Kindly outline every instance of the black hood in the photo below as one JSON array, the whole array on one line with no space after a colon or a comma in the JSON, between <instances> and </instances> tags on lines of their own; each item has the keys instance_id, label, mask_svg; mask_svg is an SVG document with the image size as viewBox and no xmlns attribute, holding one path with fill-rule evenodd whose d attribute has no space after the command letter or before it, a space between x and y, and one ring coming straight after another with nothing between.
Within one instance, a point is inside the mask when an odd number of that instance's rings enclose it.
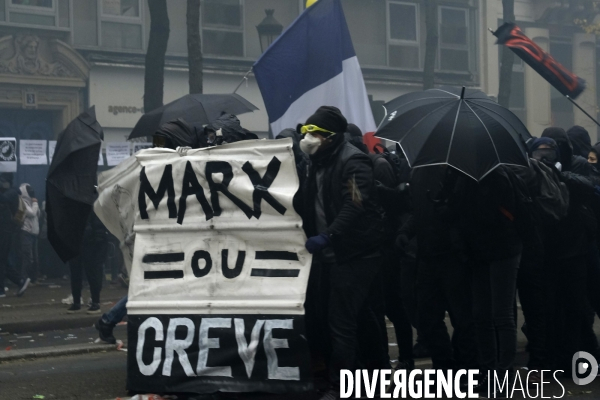
<instances>
[{"instance_id":1,"label":"black hood","mask_svg":"<svg viewBox=\"0 0 600 400\"><path fill-rule=\"evenodd\" d=\"M573 151L574 155L578 155L583 157L587 159L590 151L592 150L591 141L588 131L584 128L576 125L571 128L566 132L569 139L573 147Z\"/></svg>"},{"instance_id":2,"label":"black hood","mask_svg":"<svg viewBox=\"0 0 600 400\"><path fill-rule=\"evenodd\" d=\"M178 147L189 147L196 148L200 147L200 139L195 130L191 127L181 118L173 121L170 121L162 125L160 129L155 132L153 136L163 137L166 139L166 143L165 147L175 149Z\"/></svg>"},{"instance_id":3,"label":"black hood","mask_svg":"<svg viewBox=\"0 0 600 400\"><path fill-rule=\"evenodd\" d=\"M564 171L568 171L571 169L573 154L573 147L564 129L557 127L549 127L544 130L541 137L548 137L555 140L559 150L560 162L562 165Z\"/></svg>"},{"instance_id":4,"label":"black hood","mask_svg":"<svg viewBox=\"0 0 600 400\"><path fill-rule=\"evenodd\" d=\"M232 114L223 114L204 128L204 132L207 138L209 144L218 145L225 143L231 143L244 140L258 139L258 136L242 127L238 118Z\"/></svg>"}]
</instances>

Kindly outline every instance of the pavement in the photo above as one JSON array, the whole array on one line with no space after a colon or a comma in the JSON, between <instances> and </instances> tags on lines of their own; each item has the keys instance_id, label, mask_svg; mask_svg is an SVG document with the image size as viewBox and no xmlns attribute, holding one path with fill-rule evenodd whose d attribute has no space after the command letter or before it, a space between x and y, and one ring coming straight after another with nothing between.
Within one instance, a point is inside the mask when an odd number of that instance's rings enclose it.
<instances>
[{"instance_id":1,"label":"pavement","mask_svg":"<svg viewBox=\"0 0 600 400\"><path fill-rule=\"evenodd\" d=\"M0 299L0 400L31 399L40 394L46 399L74 400L84 399L113 400L117 399L128 400L130 395L125 391L127 338L125 322L115 328L115 336L124 342L119 352L116 346L96 342L98 332L91 326L100 315L88 315L83 312L71 315L66 314L67 306L60 302L71 293L67 281L59 280L30 288L23 297L17 298L12 287L7 298ZM309 393L278 395L262 394L221 394L213 400L319 400L319 393ZM566 392L565 397L600 399L600 378L585 387L576 386L568 379L561 380ZM106 285L102 293L102 310L106 311L127 292L124 288ZM525 365L527 358L525 350L526 341L524 335L518 331L518 354L515 364L517 368ZM389 352L391 359L395 361L398 349L392 325L388 322ZM561 395L561 389L557 384L544 391L545 398ZM431 359L418 359L415 368L431 368ZM600 334L600 324L597 320L595 333ZM519 310L519 327L522 323L522 315ZM445 318L450 331L449 318ZM90 295L84 291L84 299Z\"/></svg>"},{"instance_id":2,"label":"pavement","mask_svg":"<svg viewBox=\"0 0 600 400\"><path fill-rule=\"evenodd\" d=\"M56 330L60 330L89 327L98 319L100 315L86 315L84 306L81 312L73 314L66 314L66 310L69 306L61 303L61 300L67 298L70 294L70 285L68 280L57 279L45 281L41 284L29 287L22 297L16 297L16 286L10 287L6 298L0 298L0 335L8 333L13 334L20 334ZM101 304L102 312L108 311L117 301L127 294L127 289L117 285L105 284L101 294ZM83 289L84 305L89 299L89 290Z\"/></svg>"}]
</instances>

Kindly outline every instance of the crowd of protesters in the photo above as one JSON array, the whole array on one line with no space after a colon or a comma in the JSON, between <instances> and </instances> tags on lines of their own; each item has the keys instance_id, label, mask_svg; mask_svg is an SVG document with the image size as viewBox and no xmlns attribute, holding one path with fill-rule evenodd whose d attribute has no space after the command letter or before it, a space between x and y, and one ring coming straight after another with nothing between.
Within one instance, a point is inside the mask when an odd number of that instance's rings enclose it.
<instances>
[{"instance_id":1,"label":"crowd of protesters","mask_svg":"<svg viewBox=\"0 0 600 400\"><path fill-rule=\"evenodd\" d=\"M487 391L486 370L513 376L517 342L517 329L522 329L528 341L530 381L540 380L539 370L561 370L570 375L572 355L585 350L600 359L600 350L593 329L595 314L600 315L600 261L598 223L600 216L600 174L596 168L600 145L592 146L588 132L583 127L548 128L528 143L530 167L499 165L479 182L444 164L411 169L398 146L390 150L379 144L370 152L362 141L362 132L335 107L321 106L303 125L282 131L276 138L292 138L300 186L293 205L301 216L307 237L306 249L314 255L305 304L307 333L315 365L323 360L332 389L324 395L324 399L338 399L340 370L390 368L385 317L393 323L399 352L397 369L414 369L413 327L432 358L433 368L441 370L472 368L484 370L477 389ZM16 192L7 173L0 177L0 297L5 276L19 286L20 295L37 276L36 245L39 211L32 187L25 184ZM153 136L155 146L175 149L179 147L197 148L256 138L254 134L242 128L236 116L225 114L199 131L180 119L166 124ZM87 225L82 256L70 263L74 304L69 311L79 311L83 270L87 275L93 297L89 312L100 312L99 296L103 278L99 261L105 252L106 230L93 215ZM126 314L126 297L95 324L103 340L114 343L113 328ZM8 261L12 238L20 230L22 269L13 268ZM526 324L517 327L517 293ZM445 322L448 313L454 331L449 334Z\"/></svg>"},{"instance_id":2,"label":"crowd of protesters","mask_svg":"<svg viewBox=\"0 0 600 400\"><path fill-rule=\"evenodd\" d=\"M325 400L338 398L340 370L390 368L385 316L393 323L399 352L396 369L413 370L417 346L413 347L413 328L417 330L418 342L430 354L435 370L478 369L483 371L477 389L484 394L488 389L487 370L506 375L513 381L518 329L522 329L527 338L529 383L540 382L540 370L563 370L566 377L571 375L571 360L576 351L586 351L600 359L600 351L593 327L595 313L600 313L600 263L597 223L600 213L600 174L595 167L600 147L591 145L589 133L577 125L568 130L549 128L528 142L530 167L500 165L479 182L446 165L411 169L398 147L389 150L378 144L371 153L363 143L362 132L335 107L322 106L303 125L282 131L275 139L291 138L301 187L293 202L302 219L307 238L306 249L314 255L305 304L307 333L315 365L326 365L332 389L323 395ZM201 147L254 138L233 115L224 115L199 133L180 119L164 125L153 137L159 147ZM126 297L96 323L101 338L114 343L113 328L126 314ZM517 328L517 295L526 323ZM454 331L449 334L444 319L448 313Z\"/></svg>"}]
</instances>

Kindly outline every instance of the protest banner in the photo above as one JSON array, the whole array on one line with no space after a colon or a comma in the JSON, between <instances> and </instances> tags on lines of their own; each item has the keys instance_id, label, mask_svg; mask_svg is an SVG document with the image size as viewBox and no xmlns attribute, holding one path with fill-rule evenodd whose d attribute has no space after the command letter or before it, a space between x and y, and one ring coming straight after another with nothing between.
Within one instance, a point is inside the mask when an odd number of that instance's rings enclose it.
<instances>
[{"instance_id":1,"label":"protest banner","mask_svg":"<svg viewBox=\"0 0 600 400\"><path fill-rule=\"evenodd\" d=\"M17 143L16 138L12 137L0 137L0 172L17 172Z\"/></svg>"},{"instance_id":2,"label":"protest banner","mask_svg":"<svg viewBox=\"0 0 600 400\"><path fill-rule=\"evenodd\" d=\"M46 154L47 140L20 140L19 147L19 157L21 165L44 165L48 164L47 153Z\"/></svg>"},{"instance_id":3,"label":"protest banner","mask_svg":"<svg viewBox=\"0 0 600 400\"><path fill-rule=\"evenodd\" d=\"M306 239L301 219L292 206L292 200L299 187L291 139L273 141L253 140L179 153L175 150L155 148L141 151L116 167L99 175L99 197L95 205L96 213L110 231L119 238L130 273L128 308L128 389L133 391L207 393L218 391L248 392L252 391L275 392L303 391L311 389L308 347L304 330L304 301L312 257L304 247Z\"/></svg>"}]
</instances>

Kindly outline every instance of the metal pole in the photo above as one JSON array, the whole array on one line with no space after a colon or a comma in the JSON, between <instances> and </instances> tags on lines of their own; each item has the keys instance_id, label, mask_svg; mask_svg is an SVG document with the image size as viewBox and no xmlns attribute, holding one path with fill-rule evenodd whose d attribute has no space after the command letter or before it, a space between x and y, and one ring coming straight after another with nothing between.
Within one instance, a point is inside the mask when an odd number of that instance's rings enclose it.
<instances>
[{"instance_id":1,"label":"metal pole","mask_svg":"<svg viewBox=\"0 0 600 400\"><path fill-rule=\"evenodd\" d=\"M600 126L600 123L595 119L587 112L574 101L570 96L566 95L565 97L572 103L588 117L593 121L599 126Z\"/></svg>"},{"instance_id":2,"label":"metal pole","mask_svg":"<svg viewBox=\"0 0 600 400\"><path fill-rule=\"evenodd\" d=\"M234 95L241 86L247 78L250 73L252 72L252 67L244 76L241 81L237 86L233 92Z\"/></svg>"}]
</instances>

